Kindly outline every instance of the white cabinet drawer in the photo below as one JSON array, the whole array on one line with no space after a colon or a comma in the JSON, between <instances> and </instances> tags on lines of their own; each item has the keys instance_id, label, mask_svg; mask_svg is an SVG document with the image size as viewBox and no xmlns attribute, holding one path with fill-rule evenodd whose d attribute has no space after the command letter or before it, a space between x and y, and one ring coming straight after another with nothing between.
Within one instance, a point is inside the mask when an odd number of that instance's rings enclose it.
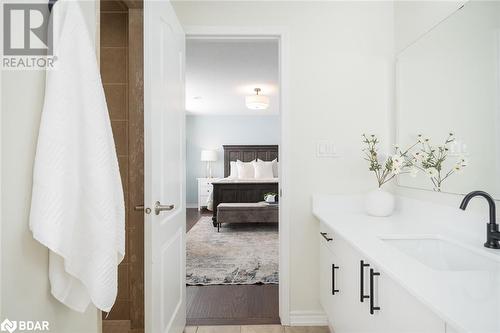
<instances>
[{"instance_id":1,"label":"white cabinet drawer","mask_svg":"<svg viewBox=\"0 0 500 333\"><path fill-rule=\"evenodd\" d=\"M332 229L327 226L322 222L320 224L319 236L321 244L322 243L324 242L327 248L335 254L336 250L336 241L338 237L339 236L336 236Z\"/></svg>"},{"instance_id":2,"label":"white cabinet drawer","mask_svg":"<svg viewBox=\"0 0 500 333\"><path fill-rule=\"evenodd\" d=\"M356 250L345 240L333 233L330 228L322 223L319 230L326 235L319 235L320 247L320 301L328 317L330 323L337 333L413 333L417 332L434 333L445 333L445 323L421 303L362 254ZM373 277L373 287L370 286L370 269L379 274ZM361 260L368 265L363 271L363 282L361 278ZM361 292L368 297L361 302ZM379 307L378 310L371 311L371 307ZM338 290L334 294L333 290Z\"/></svg>"},{"instance_id":3,"label":"white cabinet drawer","mask_svg":"<svg viewBox=\"0 0 500 333\"><path fill-rule=\"evenodd\" d=\"M206 178L198 178L198 208L200 209L205 206L207 205L207 200L213 188L212 182L218 179L213 178L211 179Z\"/></svg>"},{"instance_id":4,"label":"white cabinet drawer","mask_svg":"<svg viewBox=\"0 0 500 333\"><path fill-rule=\"evenodd\" d=\"M210 187L212 186L211 181L200 181L200 186Z\"/></svg>"},{"instance_id":5,"label":"white cabinet drawer","mask_svg":"<svg viewBox=\"0 0 500 333\"><path fill-rule=\"evenodd\" d=\"M210 187L200 187L199 190L199 194L201 195L205 194L210 193L210 191L213 189Z\"/></svg>"},{"instance_id":6,"label":"white cabinet drawer","mask_svg":"<svg viewBox=\"0 0 500 333\"><path fill-rule=\"evenodd\" d=\"M212 190L213 186L212 184L208 183L200 183L198 188L201 193L206 192L208 192Z\"/></svg>"}]
</instances>

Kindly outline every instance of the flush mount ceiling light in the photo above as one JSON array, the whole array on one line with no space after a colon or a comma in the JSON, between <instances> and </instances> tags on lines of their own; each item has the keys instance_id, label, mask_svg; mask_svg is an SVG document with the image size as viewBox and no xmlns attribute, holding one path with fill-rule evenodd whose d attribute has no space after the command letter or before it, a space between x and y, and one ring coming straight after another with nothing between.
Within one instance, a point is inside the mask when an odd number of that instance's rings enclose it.
<instances>
[{"instance_id":1,"label":"flush mount ceiling light","mask_svg":"<svg viewBox=\"0 0 500 333\"><path fill-rule=\"evenodd\" d=\"M258 95L261 90L260 88L256 88L253 90L257 93L254 95L248 96L247 95L245 99L247 108L254 110L263 110L268 108L269 106L269 97L262 95Z\"/></svg>"}]
</instances>

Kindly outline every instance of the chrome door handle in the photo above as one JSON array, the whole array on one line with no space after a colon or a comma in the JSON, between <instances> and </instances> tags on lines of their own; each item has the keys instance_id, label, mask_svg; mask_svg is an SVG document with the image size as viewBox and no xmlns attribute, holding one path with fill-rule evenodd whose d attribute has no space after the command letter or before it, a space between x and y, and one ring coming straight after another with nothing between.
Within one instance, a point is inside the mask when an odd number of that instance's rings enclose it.
<instances>
[{"instance_id":1,"label":"chrome door handle","mask_svg":"<svg viewBox=\"0 0 500 333\"><path fill-rule=\"evenodd\" d=\"M158 200L155 204L154 209L156 215L158 215L161 213L159 212L173 210L175 206L173 204L167 205L162 205Z\"/></svg>"},{"instance_id":2,"label":"chrome door handle","mask_svg":"<svg viewBox=\"0 0 500 333\"><path fill-rule=\"evenodd\" d=\"M137 211L143 211L147 214L150 214L151 212L151 208L145 208L144 205L136 205L135 207L134 205L134 210Z\"/></svg>"}]
</instances>

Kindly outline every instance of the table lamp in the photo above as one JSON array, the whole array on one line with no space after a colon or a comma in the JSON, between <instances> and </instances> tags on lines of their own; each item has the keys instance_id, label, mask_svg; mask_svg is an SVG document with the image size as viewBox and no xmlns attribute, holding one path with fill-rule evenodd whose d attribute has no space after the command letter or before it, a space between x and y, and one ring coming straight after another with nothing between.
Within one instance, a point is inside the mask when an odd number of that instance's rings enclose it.
<instances>
[{"instance_id":1,"label":"table lamp","mask_svg":"<svg viewBox=\"0 0 500 333\"><path fill-rule=\"evenodd\" d=\"M201 153L201 161L207 163L206 166L206 178L212 178L212 169L211 162L213 162L217 161L217 152L214 150L202 150Z\"/></svg>"}]
</instances>

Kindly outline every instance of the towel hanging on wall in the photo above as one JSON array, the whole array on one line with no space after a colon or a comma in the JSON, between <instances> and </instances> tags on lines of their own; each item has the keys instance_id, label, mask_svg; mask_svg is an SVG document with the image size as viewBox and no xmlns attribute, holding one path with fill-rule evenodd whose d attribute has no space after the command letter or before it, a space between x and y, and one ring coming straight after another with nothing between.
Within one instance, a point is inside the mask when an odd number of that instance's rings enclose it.
<instances>
[{"instance_id":1,"label":"towel hanging on wall","mask_svg":"<svg viewBox=\"0 0 500 333\"><path fill-rule=\"evenodd\" d=\"M72 309L83 313L91 302L100 310L109 312L115 301L117 293L117 267L125 255L125 217L123 193L112 131L96 57L95 49L78 2L71 0L59 0L53 7L52 13L54 36L54 54L57 58L54 68L47 71L45 96L34 167L30 225L34 238L49 249L49 278L53 296Z\"/></svg>"}]
</instances>

